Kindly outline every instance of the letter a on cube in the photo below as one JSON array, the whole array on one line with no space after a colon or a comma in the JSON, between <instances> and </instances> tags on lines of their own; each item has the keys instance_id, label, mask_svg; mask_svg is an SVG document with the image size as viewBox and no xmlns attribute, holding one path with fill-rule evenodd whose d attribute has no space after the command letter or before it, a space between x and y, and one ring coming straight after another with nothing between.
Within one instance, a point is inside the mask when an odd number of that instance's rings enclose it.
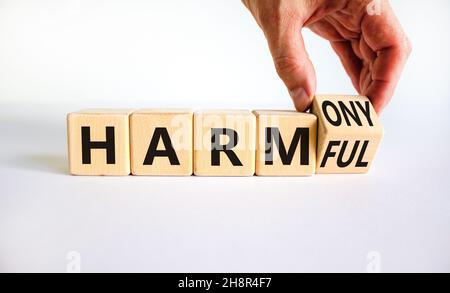
<instances>
[{"instance_id":1,"label":"letter a on cube","mask_svg":"<svg viewBox=\"0 0 450 293\"><path fill-rule=\"evenodd\" d=\"M255 117L250 111L242 110L207 110L194 113L194 174L198 176L253 176L255 171L255 149L256 121Z\"/></svg>"},{"instance_id":2,"label":"letter a on cube","mask_svg":"<svg viewBox=\"0 0 450 293\"><path fill-rule=\"evenodd\" d=\"M193 164L193 111L186 109L144 109L135 112L130 116L131 148L131 166L133 175L183 176L192 176Z\"/></svg>"},{"instance_id":3,"label":"letter a on cube","mask_svg":"<svg viewBox=\"0 0 450 293\"><path fill-rule=\"evenodd\" d=\"M71 113L67 115L68 131L69 165L70 173L74 175L111 175L124 176L130 174L129 128L129 116L132 110L118 110L92 109Z\"/></svg>"},{"instance_id":4,"label":"letter a on cube","mask_svg":"<svg viewBox=\"0 0 450 293\"><path fill-rule=\"evenodd\" d=\"M368 98L363 96L321 95L317 95L313 102L312 112L318 117L318 127L317 160L316 173L320 174L329 173L364 173L368 172L375 157L376 152L383 136L383 128L375 111Z\"/></svg>"}]
</instances>

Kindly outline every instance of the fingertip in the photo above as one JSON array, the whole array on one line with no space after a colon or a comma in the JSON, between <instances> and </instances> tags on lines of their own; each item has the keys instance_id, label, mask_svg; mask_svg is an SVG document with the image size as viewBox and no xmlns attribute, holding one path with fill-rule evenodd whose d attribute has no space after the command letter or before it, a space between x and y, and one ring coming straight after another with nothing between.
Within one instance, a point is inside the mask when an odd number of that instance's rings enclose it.
<instances>
[{"instance_id":1,"label":"fingertip","mask_svg":"<svg viewBox=\"0 0 450 293\"><path fill-rule=\"evenodd\" d=\"M381 116L382 113L389 102L390 98L389 98L378 93L378 95L370 95L372 94L367 95L374 109L378 116Z\"/></svg>"},{"instance_id":2,"label":"fingertip","mask_svg":"<svg viewBox=\"0 0 450 293\"><path fill-rule=\"evenodd\" d=\"M296 89L289 91L289 93L293 101L295 107L298 112L304 112L308 110L309 109L313 99L313 96L306 91L303 87L301 87Z\"/></svg>"},{"instance_id":3,"label":"fingertip","mask_svg":"<svg viewBox=\"0 0 450 293\"><path fill-rule=\"evenodd\" d=\"M374 104L375 113L376 112L379 117L380 117L384 109L384 107L379 106L375 106Z\"/></svg>"}]
</instances>

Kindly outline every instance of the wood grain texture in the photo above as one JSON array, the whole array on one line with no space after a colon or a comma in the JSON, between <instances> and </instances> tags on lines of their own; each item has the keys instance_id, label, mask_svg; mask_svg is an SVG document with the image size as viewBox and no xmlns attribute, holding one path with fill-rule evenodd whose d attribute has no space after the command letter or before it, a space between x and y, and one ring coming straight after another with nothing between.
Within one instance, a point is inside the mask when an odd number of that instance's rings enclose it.
<instances>
[{"instance_id":1,"label":"wood grain texture","mask_svg":"<svg viewBox=\"0 0 450 293\"><path fill-rule=\"evenodd\" d=\"M317 95L313 101L312 112L318 117L318 129L317 160L316 173L320 174L327 173L364 173L368 172L375 157L379 145L383 136L383 128L375 111L368 98L363 96L325 95Z\"/></svg>"},{"instance_id":2,"label":"wood grain texture","mask_svg":"<svg viewBox=\"0 0 450 293\"><path fill-rule=\"evenodd\" d=\"M129 116L132 110L113 109L89 109L68 114L67 118L68 136L69 162L69 169L71 174L76 175L109 175L124 176L130 174L129 125ZM90 163L83 159L83 142L82 135L83 131L86 136L85 144L91 143L92 148L85 148L85 154L89 154ZM107 142L108 130L112 141L110 152L110 161L108 158L108 152L103 144Z\"/></svg>"},{"instance_id":3,"label":"wood grain texture","mask_svg":"<svg viewBox=\"0 0 450 293\"><path fill-rule=\"evenodd\" d=\"M258 110L254 111L257 121L256 152L256 176L310 176L315 173L316 159L316 148L317 120L316 116L306 113L301 113L294 111L281 111Z\"/></svg>"},{"instance_id":4,"label":"wood grain texture","mask_svg":"<svg viewBox=\"0 0 450 293\"><path fill-rule=\"evenodd\" d=\"M193 111L189 109L143 109L133 113L130 118L131 165L132 175L139 175L178 176L187 176L192 175L193 169ZM157 150L162 152L152 156L153 145L157 145Z\"/></svg>"},{"instance_id":5,"label":"wood grain texture","mask_svg":"<svg viewBox=\"0 0 450 293\"><path fill-rule=\"evenodd\" d=\"M194 114L194 174L198 176L253 176L255 169L255 146L256 124L256 118L250 111L242 110L207 110L198 112Z\"/></svg>"}]
</instances>

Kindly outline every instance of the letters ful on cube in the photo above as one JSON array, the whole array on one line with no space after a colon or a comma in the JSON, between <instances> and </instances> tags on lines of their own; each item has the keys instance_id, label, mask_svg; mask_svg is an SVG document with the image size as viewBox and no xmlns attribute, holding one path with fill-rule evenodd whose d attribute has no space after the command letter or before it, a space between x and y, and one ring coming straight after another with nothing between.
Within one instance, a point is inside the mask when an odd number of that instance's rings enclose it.
<instances>
[{"instance_id":1,"label":"letters ful on cube","mask_svg":"<svg viewBox=\"0 0 450 293\"><path fill-rule=\"evenodd\" d=\"M383 135L383 128L368 98L361 96L317 95L314 100L311 113L300 113L293 111L275 111L213 110L194 112L188 109L106 110L86 110L68 114L68 137L70 173L76 175L123 175L188 176L194 174L200 176L293 176L306 176L329 173L366 173L370 168Z\"/></svg>"}]
</instances>

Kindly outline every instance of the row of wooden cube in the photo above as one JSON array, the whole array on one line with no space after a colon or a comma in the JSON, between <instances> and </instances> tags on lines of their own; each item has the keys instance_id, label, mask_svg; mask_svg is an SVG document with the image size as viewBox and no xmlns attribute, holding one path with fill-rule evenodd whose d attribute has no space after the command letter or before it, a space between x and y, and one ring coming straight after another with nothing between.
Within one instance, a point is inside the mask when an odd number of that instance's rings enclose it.
<instances>
[{"instance_id":1,"label":"row of wooden cube","mask_svg":"<svg viewBox=\"0 0 450 293\"><path fill-rule=\"evenodd\" d=\"M70 171L74 175L155 175L189 176L193 174L202 176L307 176L316 173L363 173L368 172L383 134L383 129L372 106L366 97L358 96L326 96L315 96L311 113L300 113L293 111L274 111L212 110L195 112L183 109L147 109L135 111L125 110L86 110L68 114L68 136Z\"/></svg>"}]
</instances>

